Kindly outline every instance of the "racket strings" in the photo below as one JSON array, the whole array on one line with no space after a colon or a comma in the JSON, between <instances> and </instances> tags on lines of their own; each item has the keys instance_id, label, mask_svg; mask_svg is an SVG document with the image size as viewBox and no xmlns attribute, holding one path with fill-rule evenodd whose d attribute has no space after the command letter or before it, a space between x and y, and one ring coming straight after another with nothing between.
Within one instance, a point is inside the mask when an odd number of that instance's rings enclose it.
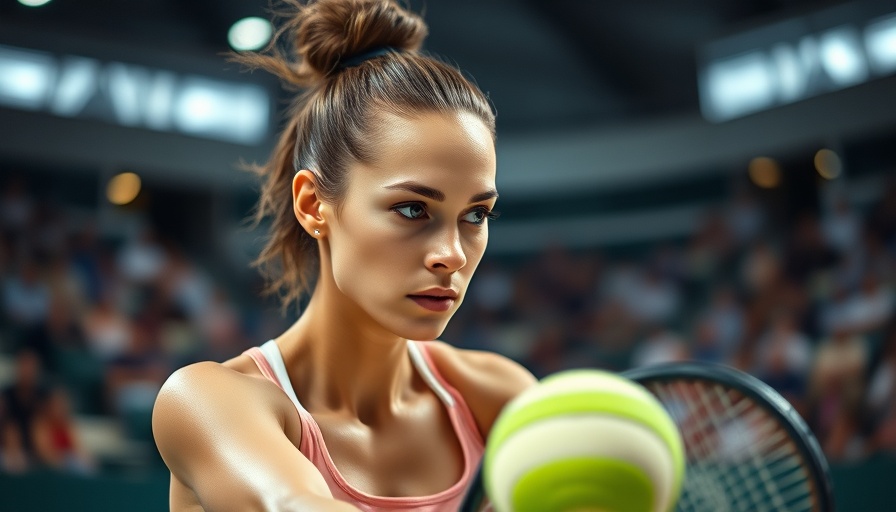
<instances>
[{"instance_id":1,"label":"racket strings","mask_svg":"<svg viewBox=\"0 0 896 512\"><path fill-rule=\"evenodd\" d=\"M787 443L788 437L777 426L762 410L756 407L742 407L750 412L736 414L734 405L748 404L753 405L751 401L718 386L712 386L710 394L699 388L697 395L704 406L721 413L707 415L716 432L727 432L731 436L731 430L741 438L735 445L736 451L727 446L723 453L724 457L733 462L737 473L734 477L739 481L740 485L730 489L731 494L737 498L749 498L753 503L748 508L754 508L756 503L770 503L776 509L780 509L804 494L800 489L783 491L780 485L776 486L774 478L795 468L801 467L798 463L794 464L791 456L795 451L792 445L786 444L773 451L769 450L780 442ZM799 482L800 478L789 478L788 480ZM716 403L720 407L712 407ZM732 424L738 427L732 429Z\"/></svg>"},{"instance_id":2,"label":"racket strings","mask_svg":"<svg viewBox=\"0 0 896 512\"><path fill-rule=\"evenodd\" d=\"M687 483L679 503L679 508L683 510L717 510L721 512L729 510L743 511L749 508L750 503L744 500L743 492L734 494L729 490L737 488L742 479L714 463L719 457L718 447L712 443L719 440L712 435L716 427L712 420L715 416L711 406L702 401L698 402L690 399L686 389L680 390L671 387L653 390L664 403L674 403L686 405L685 413L682 419L686 420L687 428L681 428L690 464L686 478ZM745 492L750 489L741 487Z\"/></svg>"},{"instance_id":3,"label":"racket strings","mask_svg":"<svg viewBox=\"0 0 896 512\"><path fill-rule=\"evenodd\" d=\"M817 507L812 491L810 478L799 451L775 419L751 399L734 390L715 384L711 385L698 381L679 381L670 383L654 382L647 386L669 409L681 429L689 464L687 477L678 509L684 511L807 511Z\"/></svg>"},{"instance_id":4,"label":"racket strings","mask_svg":"<svg viewBox=\"0 0 896 512\"><path fill-rule=\"evenodd\" d=\"M751 427L747 429L738 429L737 433L747 436L751 443L740 443L738 450L727 454L735 463L742 485L750 494L751 499L758 502L770 501L776 510L790 510L789 503L806 493L796 488L796 493L784 492L776 478L783 473L800 467L798 460L794 465L792 456L796 451L792 445L788 443L789 438L767 414L750 401L719 386L711 386L713 396L721 406L722 416L709 415L716 429L723 429L732 424ZM751 413L738 417L734 412L733 401L750 404ZM698 393L705 404L710 400L708 393ZM779 448L768 455L769 449L781 442L785 443ZM751 466L737 462L750 462ZM748 461L741 459L744 455L748 457ZM784 464L773 465L783 460ZM774 455L782 455L784 459ZM738 491L736 486L732 491Z\"/></svg>"},{"instance_id":5,"label":"racket strings","mask_svg":"<svg viewBox=\"0 0 896 512\"><path fill-rule=\"evenodd\" d=\"M767 463L763 463L760 450L753 449L747 450L743 444L743 451L749 455L754 465L759 471L762 486L776 506L781 507L785 505L784 500L774 482L773 478L768 469ZM724 419L730 422L738 421L738 417L732 413L732 401L730 395L719 386L710 386L715 393L715 398L723 404L725 413ZM777 427L767 416L754 419L752 421L761 421L760 425L769 427L762 429L758 428L751 433L752 437L760 436L762 430L769 430L774 431ZM750 475L746 466L737 464L738 472L748 481ZM717 428L722 428L717 418L711 415ZM752 488L751 491L755 491L754 496L758 497L760 494L758 488ZM709 398L702 392L699 396L705 401ZM753 411L760 411L754 405ZM739 400L745 403L746 400Z\"/></svg>"}]
</instances>

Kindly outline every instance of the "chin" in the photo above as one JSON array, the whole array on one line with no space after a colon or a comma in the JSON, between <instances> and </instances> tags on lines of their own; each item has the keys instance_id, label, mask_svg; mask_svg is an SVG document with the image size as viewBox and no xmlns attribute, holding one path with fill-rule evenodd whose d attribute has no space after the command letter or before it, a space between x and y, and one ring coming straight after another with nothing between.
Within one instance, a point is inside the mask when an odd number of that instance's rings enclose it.
<instances>
[{"instance_id":1,"label":"chin","mask_svg":"<svg viewBox=\"0 0 896 512\"><path fill-rule=\"evenodd\" d=\"M409 340L422 341L429 341L434 340L441 336L447 326L447 319L437 322L430 320L425 322L421 321L405 323L400 329L393 331L398 335Z\"/></svg>"}]
</instances>

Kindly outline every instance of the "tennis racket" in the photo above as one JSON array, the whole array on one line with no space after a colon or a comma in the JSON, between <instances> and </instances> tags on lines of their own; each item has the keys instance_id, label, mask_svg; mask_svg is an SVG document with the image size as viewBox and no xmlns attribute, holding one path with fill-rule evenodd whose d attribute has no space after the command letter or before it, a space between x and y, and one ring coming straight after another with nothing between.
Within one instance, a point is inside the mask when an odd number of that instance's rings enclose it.
<instances>
[{"instance_id":1,"label":"tennis racket","mask_svg":"<svg viewBox=\"0 0 896 512\"><path fill-rule=\"evenodd\" d=\"M660 400L678 426L684 441L687 467L684 485L676 510L683 512L833 512L834 504L828 464L818 443L806 424L790 404L776 391L758 379L733 368L709 363L688 362L666 364L625 371L622 375L643 385ZM482 511L486 500L480 467L461 508L462 512Z\"/></svg>"}]
</instances>

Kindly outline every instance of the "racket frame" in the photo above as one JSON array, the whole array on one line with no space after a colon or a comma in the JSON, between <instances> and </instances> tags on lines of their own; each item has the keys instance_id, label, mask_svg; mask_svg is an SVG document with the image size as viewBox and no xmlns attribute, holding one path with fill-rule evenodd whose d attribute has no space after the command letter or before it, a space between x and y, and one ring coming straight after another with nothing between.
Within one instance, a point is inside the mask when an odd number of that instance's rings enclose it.
<instances>
[{"instance_id":1,"label":"racket frame","mask_svg":"<svg viewBox=\"0 0 896 512\"><path fill-rule=\"evenodd\" d=\"M773 388L758 378L735 368L717 363L691 361L666 363L623 371L619 374L648 388L650 382L667 382L700 381L733 389L751 400L773 417L786 432L803 457L813 485L817 492L818 510L822 512L834 512L833 485L829 466L825 455L812 431L790 402Z\"/></svg>"},{"instance_id":2,"label":"racket frame","mask_svg":"<svg viewBox=\"0 0 896 512\"><path fill-rule=\"evenodd\" d=\"M730 388L753 400L755 404L770 414L787 433L806 462L812 483L817 492L818 510L822 512L834 512L833 486L828 463L816 438L804 420L790 403L773 388L756 377L731 367L716 363L694 362L675 362L631 369L621 372L620 375L647 387L650 382L664 382L701 381ZM485 496L481 462L458 512L477 512L481 506Z\"/></svg>"}]
</instances>

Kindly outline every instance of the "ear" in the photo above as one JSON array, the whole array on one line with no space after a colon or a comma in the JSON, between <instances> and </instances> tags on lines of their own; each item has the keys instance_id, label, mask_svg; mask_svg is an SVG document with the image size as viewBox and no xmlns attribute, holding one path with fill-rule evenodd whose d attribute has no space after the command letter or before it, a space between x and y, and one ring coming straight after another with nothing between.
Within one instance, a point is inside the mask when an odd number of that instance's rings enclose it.
<instances>
[{"instance_id":1,"label":"ear","mask_svg":"<svg viewBox=\"0 0 896 512\"><path fill-rule=\"evenodd\" d=\"M300 170L294 177L292 185L292 193L294 214L301 225L312 237L319 238L324 232L325 222L320 212L323 204L318 195L317 190L316 176L310 170Z\"/></svg>"}]
</instances>

